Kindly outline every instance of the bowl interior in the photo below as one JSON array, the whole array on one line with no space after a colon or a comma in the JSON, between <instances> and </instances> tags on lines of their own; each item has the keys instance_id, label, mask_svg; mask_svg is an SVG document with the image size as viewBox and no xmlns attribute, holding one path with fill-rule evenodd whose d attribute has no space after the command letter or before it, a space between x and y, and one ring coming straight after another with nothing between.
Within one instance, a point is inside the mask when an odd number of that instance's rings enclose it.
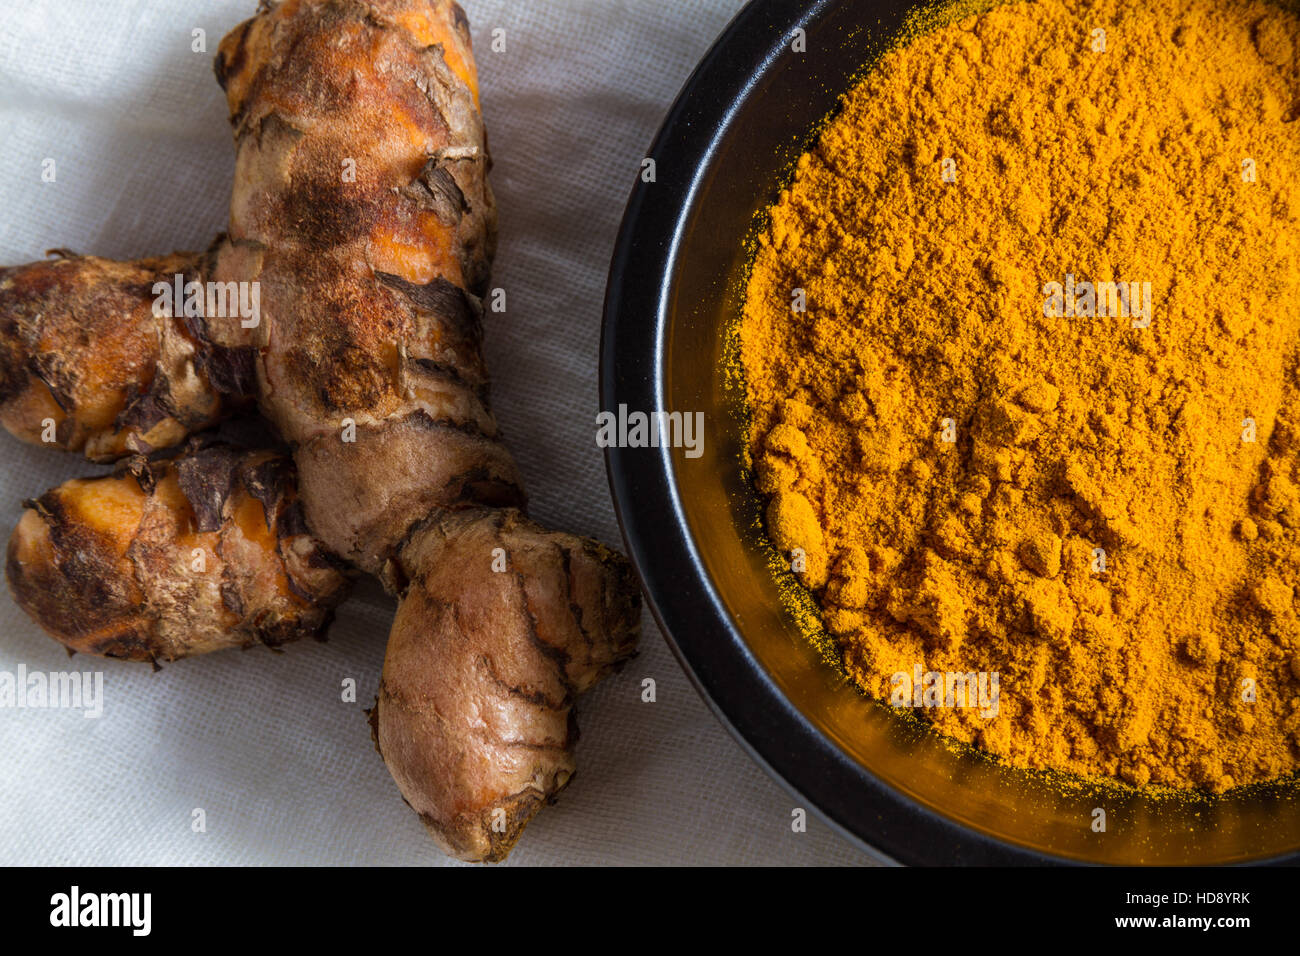
<instances>
[{"instance_id":1,"label":"bowl interior","mask_svg":"<svg viewBox=\"0 0 1300 956\"><path fill-rule=\"evenodd\" d=\"M611 480L630 550L644 578L653 608L687 668L720 714L762 761L839 825L893 858L909 862L1066 860L1134 864L1218 863L1274 858L1300 850L1300 819L1290 785L1234 793L1220 800L1169 800L1102 786L1062 782L1009 769L971 751L958 749L856 691L805 639L776 587L759 521L759 502L740 471L741 423L728 373L726 333L743 300L745 245L757 219L840 96L897 33L912 3L851 0L813 4L758 0L739 17L689 83L654 147L658 182L637 184L611 277L604 346L603 407L704 413L705 438L700 456L688 457L684 450L613 449L609 457ZM806 30L807 54L793 53L788 46L795 28ZM1105 832L1095 828L1098 807L1105 811Z\"/></svg>"}]
</instances>

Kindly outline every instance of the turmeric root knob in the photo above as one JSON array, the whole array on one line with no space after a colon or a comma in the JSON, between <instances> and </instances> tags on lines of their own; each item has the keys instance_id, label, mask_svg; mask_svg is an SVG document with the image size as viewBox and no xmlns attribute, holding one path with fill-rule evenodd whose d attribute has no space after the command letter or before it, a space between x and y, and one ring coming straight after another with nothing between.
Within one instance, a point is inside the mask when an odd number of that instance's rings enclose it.
<instances>
[{"instance_id":1,"label":"turmeric root knob","mask_svg":"<svg viewBox=\"0 0 1300 956\"><path fill-rule=\"evenodd\" d=\"M242 452L215 443L169 461L149 461L138 455L115 475L70 481L30 502L8 545L6 572L15 601L70 651L136 661L169 661L218 649L262 643L271 646L323 632L349 586L335 559L307 534L298 507L291 460L267 451Z\"/></svg>"},{"instance_id":2,"label":"turmeric root knob","mask_svg":"<svg viewBox=\"0 0 1300 956\"><path fill-rule=\"evenodd\" d=\"M172 446L246 404L252 384L251 351L240 348L224 348L209 342L203 318L155 314L155 282L170 285L178 275L200 281L209 257L186 252L123 263L59 251L60 258L0 270L0 425L25 441L84 453L89 460L107 462Z\"/></svg>"},{"instance_id":3,"label":"turmeric root knob","mask_svg":"<svg viewBox=\"0 0 1300 956\"><path fill-rule=\"evenodd\" d=\"M575 772L572 748L578 734L571 710L576 697L633 655L640 608L627 560L594 541L544 530L515 511L472 510L448 515L418 531L401 552L400 562L410 582L398 609L387 650L378 700L370 716L375 743L404 796L442 850L463 860L496 862L505 858L530 818L566 786Z\"/></svg>"}]
</instances>

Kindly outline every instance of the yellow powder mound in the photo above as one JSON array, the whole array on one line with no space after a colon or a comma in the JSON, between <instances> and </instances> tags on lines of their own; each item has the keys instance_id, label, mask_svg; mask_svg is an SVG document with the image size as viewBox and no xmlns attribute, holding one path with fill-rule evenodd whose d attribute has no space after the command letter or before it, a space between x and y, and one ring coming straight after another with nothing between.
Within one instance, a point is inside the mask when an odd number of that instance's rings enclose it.
<instances>
[{"instance_id":1,"label":"yellow powder mound","mask_svg":"<svg viewBox=\"0 0 1300 956\"><path fill-rule=\"evenodd\" d=\"M1300 72L1300 20L1261 0L1034 0L959 21L889 54L845 102L774 207L756 256L739 336L753 426L747 440L772 539L813 591L851 677L868 693L889 700L897 672L990 672L1001 678L996 717L960 705L919 710L943 732L1021 766L1216 791L1286 775L1300 766L1300 363Z\"/></svg>"}]
</instances>

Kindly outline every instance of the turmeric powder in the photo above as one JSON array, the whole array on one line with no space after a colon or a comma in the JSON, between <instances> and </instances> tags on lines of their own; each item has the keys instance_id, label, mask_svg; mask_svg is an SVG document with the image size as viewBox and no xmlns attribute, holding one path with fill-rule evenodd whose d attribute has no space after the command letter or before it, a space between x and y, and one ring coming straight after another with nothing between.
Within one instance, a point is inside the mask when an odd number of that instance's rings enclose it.
<instances>
[{"instance_id":1,"label":"turmeric powder","mask_svg":"<svg viewBox=\"0 0 1300 956\"><path fill-rule=\"evenodd\" d=\"M997 716L948 700L922 711L938 731L1018 766L1217 793L1290 774L1300 767L1300 210L1300 19L1263 0L1023 0L956 19L885 54L803 156L759 237L738 334L750 419L746 444L772 541L816 599L847 673L866 693L896 704L900 679L921 672L999 675Z\"/></svg>"}]
</instances>

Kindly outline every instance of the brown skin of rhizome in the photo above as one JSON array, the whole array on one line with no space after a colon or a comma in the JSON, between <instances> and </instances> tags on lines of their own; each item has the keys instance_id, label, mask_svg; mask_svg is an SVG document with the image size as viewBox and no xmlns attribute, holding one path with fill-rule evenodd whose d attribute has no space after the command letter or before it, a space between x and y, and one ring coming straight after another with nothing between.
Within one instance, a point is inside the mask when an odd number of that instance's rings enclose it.
<instances>
[{"instance_id":1,"label":"brown skin of rhizome","mask_svg":"<svg viewBox=\"0 0 1300 956\"><path fill-rule=\"evenodd\" d=\"M634 653L640 599L627 560L594 541L544 529L525 517L522 482L488 405L480 320L495 240L496 217L467 20L449 0L373 0L365 5L287 0L267 7L224 37L215 70L227 95L238 154L229 227L204 253L122 262L73 255L0 271L0 421L18 437L121 463L116 474L67 483L30 502L10 542L6 569L15 600L53 636L76 651L154 663L255 642L275 646L324 631L354 569L378 576L399 601L371 723L373 738L403 796L444 851L465 860L503 860L527 823L573 777L574 699ZM259 319L156 309L154 287L180 274L184 282L257 284ZM195 435L237 411L256 406L289 450L241 449Z\"/></svg>"}]
</instances>

